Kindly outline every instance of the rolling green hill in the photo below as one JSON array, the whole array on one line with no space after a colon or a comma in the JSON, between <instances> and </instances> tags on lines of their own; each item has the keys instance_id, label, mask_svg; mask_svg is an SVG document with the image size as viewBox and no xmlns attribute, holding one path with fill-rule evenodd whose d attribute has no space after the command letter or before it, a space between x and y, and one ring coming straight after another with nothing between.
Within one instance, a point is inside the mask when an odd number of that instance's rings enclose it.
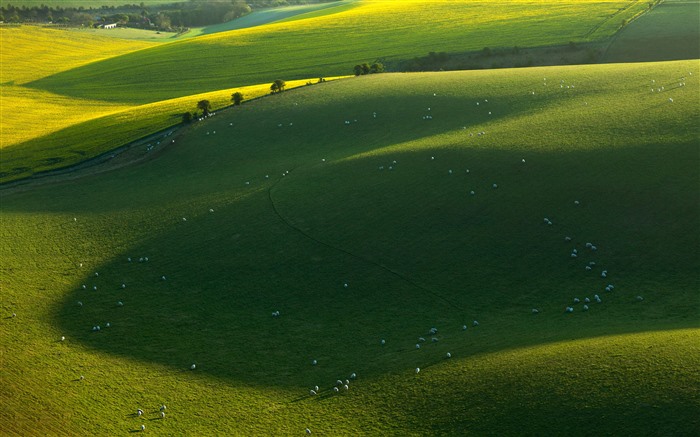
<instances>
[{"instance_id":1,"label":"rolling green hill","mask_svg":"<svg viewBox=\"0 0 700 437\"><path fill-rule=\"evenodd\" d=\"M618 29L622 20L634 16L647 7L645 2L604 2L588 1L534 2L515 0L495 4L481 2L440 0L436 1L361 1L353 8L334 14L214 34L164 45L114 58L36 80L31 87L75 97L93 98L122 103L146 103L231 87L270 82L281 77L286 80L349 74L356 63L378 60L389 63L425 55L429 52L466 52L485 48L566 44L570 41L589 41L607 38Z\"/></svg>"},{"instance_id":2,"label":"rolling green hill","mask_svg":"<svg viewBox=\"0 0 700 437\"><path fill-rule=\"evenodd\" d=\"M308 87L253 102L190 127L154 159L108 173L2 195L0 341L3 373L0 416L2 433L122 434L146 425L146 432L197 435L303 435L306 426L316 435L394 435L575 434L694 435L699 429L698 286L699 146L698 64L694 61L370 76ZM159 418L159 405L167 404L166 418Z\"/></svg>"}]
</instances>

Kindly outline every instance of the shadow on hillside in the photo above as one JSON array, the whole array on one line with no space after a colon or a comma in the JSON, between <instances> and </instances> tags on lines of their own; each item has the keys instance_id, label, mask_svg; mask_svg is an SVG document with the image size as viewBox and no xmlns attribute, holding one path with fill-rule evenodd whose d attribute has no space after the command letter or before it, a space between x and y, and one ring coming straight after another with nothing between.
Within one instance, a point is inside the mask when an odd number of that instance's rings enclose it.
<instances>
[{"instance_id":1,"label":"shadow on hillside","mask_svg":"<svg viewBox=\"0 0 700 437\"><path fill-rule=\"evenodd\" d=\"M685 197L666 199L664 190L653 193L644 177L616 171L624 161L640 168L653 165L653 154L640 156L639 150L626 149L602 153L595 151L549 155L525 152L527 171L519 161L524 152L484 150L442 152L445 163L431 163L423 153L395 153L380 159L398 161L392 173L377 171L373 157L306 169L281 178L278 183L232 204L173 225L170 230L141 243L99 268L99 277L83 276L56 311L56 323L71 337L94 349L169 366L177 374L204 372L225 380L253 385L303 387L326 386L355 372L366 378L440 363L447 351L469 356L530 345L595 336L697 325L694 308L686 303L695 294L697 263L692 254L698 238L687 235L699 211L683 207ZM586 274L583 260L571 262L563 237L570 232L576 237L590 236L602 247L595 258L612 271L610 280ZM472 161L474 173L498 174L499 189L490 188L491 178L481 177L478 197L471 199L464 190L467 175L449 175L430 166L455 166ZM562 307L599 289L605 302L586 313L577 305L575 314L565 315ZM576 192L588 192L586 205L576 210L561 186ZM542 214L551 215L557 224L552 229L540 223ZM682 161L665 169L670 173L687 171ZM659 242L685 240L684 244L663 249ZM609 280L617 285L614 294L601 291ZM604 173L617 190L596 182ZM679 149L679 159L695 149L691 145ZM432 342L429 328L438 326L437 342ZM635 302L637 293L645 294L646 302ZM571 244L583 251L583 239ZM530 312L531 306L541 310L535 317ZM338 182L353 177L354 184ZM640 193L628 191L641 184ZM586 176L591 165L598 170Z\"/></svg>"}]
</instances>

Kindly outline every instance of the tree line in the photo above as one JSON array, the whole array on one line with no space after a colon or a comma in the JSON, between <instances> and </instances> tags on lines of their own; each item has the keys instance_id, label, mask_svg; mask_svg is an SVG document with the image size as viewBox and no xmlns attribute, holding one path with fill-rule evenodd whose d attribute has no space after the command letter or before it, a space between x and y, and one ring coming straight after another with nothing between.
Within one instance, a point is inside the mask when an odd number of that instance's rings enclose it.
<instances>
[{"instance_id":1,"label":"tree line","mask_svg":"<svg viewBox=\"0 0 700 437\"><path fill-rule=\"evenodd\" d=\"M0 5L0 22L21 23L56 23L79 27L80 26L88 27L112 23L127 27L146 28L168 31L227 22L245 15L256 9L296 4L321 3L338 0L189 0L167 4L126 4L119 6L104 5L100 7L68 7L40 5L36 6L15 6L9 3Z\"/></svg>"}]
</instances>

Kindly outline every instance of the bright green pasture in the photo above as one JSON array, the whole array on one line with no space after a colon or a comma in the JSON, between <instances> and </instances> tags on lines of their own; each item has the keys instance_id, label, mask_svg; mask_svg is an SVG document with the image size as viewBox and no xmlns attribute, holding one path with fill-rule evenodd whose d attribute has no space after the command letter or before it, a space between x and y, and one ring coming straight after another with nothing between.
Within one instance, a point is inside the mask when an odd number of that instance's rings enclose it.
<instances>
[{"instance_id":1,"label":"bright green pasture","mask_svg":"<svg viewBox=\"0 0 700 437\"><path fill-rule=\"evenodd\" d=\"M604 62L630 62L687 59L700 59L700 1L671 1L667 0L658 5L651 11L633 22L617 35L606 53Z\"/></svg>"},{"instance_id":2,"label":"bright green pasture","mask_svg":"<svg viewBox=\"0 0 700 437\"><path fill-rule=\"evenodd\" d=\"M693 435L699 430L698 291L699 144L698 65L687 62L369 76L291 91L254 102L192 126L154 159L97 176L2 195L0 333L3 368L0 419L2 433L122 434L146 424L146 432L197 435L302 435L307 426L317 435L475 435L492 434ZM572 300L597 295L603 300L586 311ZM337 395L330 389L355 371L358 377ZM650 92L650 82L664 86L662 93ZM156 411L163 402L168 408L162 421ZM686 76L686 87L675 87L680 76ZM433 343L427 330L438 327Z\"/></svg>"},{"instance_id":3,"label":"bright green pasture","mask_svg":"<svg viewBox=\"0 0 700 437\"><path fill-rule=\"evenodd\" d=\"M230 87L269 82L281 77L286 80L310 77L349 74L356 63L378 60L390 63L425 55L429 52L467 52L489 47L522 47L563 44L573 41L596 41L613 35L623 19L633 16L646 7L646 3L577 1L533 2L517 0L497 2L441 1L359 1L356 6L338 13L289 22L276 23L185 40L122 56L34 81L30 86L70 96L97 98L116 102L145 103Z\"/></svg>"}]
</instances>

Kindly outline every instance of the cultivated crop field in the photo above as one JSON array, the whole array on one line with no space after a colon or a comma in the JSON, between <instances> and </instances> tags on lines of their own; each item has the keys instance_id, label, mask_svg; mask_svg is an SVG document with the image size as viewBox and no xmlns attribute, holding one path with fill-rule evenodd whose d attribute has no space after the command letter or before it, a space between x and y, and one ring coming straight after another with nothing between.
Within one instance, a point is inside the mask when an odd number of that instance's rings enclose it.
<instances>
[{"instance_id":1,"label":"cultivated crop field","mask_svg":"<svg viewBox=\"0 0 700 437\"><path fill-rule=\"evenodd\" d=\"M124 434L141 429L166 435L303 435L306 427L316 435L428 435L537 434L546 429L559 434L695 435L700 429L700 360L698 306L699 127L698 61L459 72L373 75L302 88L252 102L181 130L176 139L155 158L107 173L20 192L2 191L0 339L3 369L0 429L6 434Z\"/></svg>"}]
</instances>

